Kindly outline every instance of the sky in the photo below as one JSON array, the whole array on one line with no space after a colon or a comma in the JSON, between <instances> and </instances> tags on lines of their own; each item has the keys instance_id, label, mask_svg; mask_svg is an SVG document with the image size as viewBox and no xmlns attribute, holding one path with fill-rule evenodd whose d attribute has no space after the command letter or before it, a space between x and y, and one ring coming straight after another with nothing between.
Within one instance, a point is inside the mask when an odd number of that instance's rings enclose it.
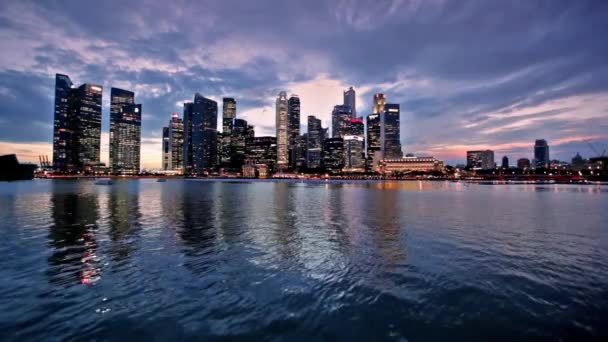
<instances>
[{"instance_id":1,"label":"sky","mask_svg":"<svg viewBox=\"0 0 608 342\"><path fill-rule=\"evenodd\" d=\"M404 153L431 155L453 164L465 161L467 149L494 149L498 163L504 154L512 159L533 157L534 139L545 138L551 146L551 159L570 160L578 151L585 157L596 155L585 140L601 153L608 143L608 1L400 0L271 1L267 0L147 1L48 1L4 0L0 2L0 154L16 153L21 161L36 161L40 153L52 159L52 130L55 73L68 74L76 86L88 83L103 85L102 162L108 160L109 101L111 86L135 91L136 102L143 104L142 133L142 168L160 168L162 126L167 124L172 112L182 113L184 101L191 101L196 91L221 103L221 97L236 97L237 116L254 125L256 136L275 135L275 98L281 89L300 96L302 129L305 133L307 115L319 116L327 128L333 106L342 103L343 91L352 85L357 92L357 114L370 114L373 93L385 92L388 102L401 105L401 136Z\"/></svg>"}]
</instances>

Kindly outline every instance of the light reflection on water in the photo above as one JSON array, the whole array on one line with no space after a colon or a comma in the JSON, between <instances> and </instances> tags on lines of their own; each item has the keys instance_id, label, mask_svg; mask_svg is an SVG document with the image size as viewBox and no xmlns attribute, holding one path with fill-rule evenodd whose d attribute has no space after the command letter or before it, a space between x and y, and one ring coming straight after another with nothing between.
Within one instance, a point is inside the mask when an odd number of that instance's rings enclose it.
<instances>
[{"instance_id":1,"label":"light reflection on water","mask_svg":"<svg viewBox=\"0 0 608 342\"><path fill-rule=\"evenodd\" d=\"M608 334L602 324L608 316L608 224L606 187L558 185L484 185L443 182L386 182L352 183L222 182L173 179L161 184L151 180L121 180L110 186L100 186L91 181L40 180L0 184L0 336L4 340L41 339L152 337L163 339L227 336L253 338L426 339L484 339L499 336L588 338Z\"/></svg>"}]
</instances>

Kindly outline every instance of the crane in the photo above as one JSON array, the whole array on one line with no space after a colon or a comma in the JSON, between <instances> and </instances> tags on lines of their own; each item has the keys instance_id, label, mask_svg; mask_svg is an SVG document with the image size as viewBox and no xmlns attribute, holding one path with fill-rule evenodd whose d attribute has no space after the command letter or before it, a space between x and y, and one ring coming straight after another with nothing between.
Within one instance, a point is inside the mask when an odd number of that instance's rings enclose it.
<instances>
[{"instance_id":1,"label":"crane","mask_svg":"<svg viewBox=\"0 0 608 342\"><path fill-rule=\"evenodd\" d=\"M600 154L598 150L596 148L589 140L583 139L588 145L590 148L597 156L602 157L606 156L606 150L605 148L601 154Z\"/></svg>"}]
</instances>

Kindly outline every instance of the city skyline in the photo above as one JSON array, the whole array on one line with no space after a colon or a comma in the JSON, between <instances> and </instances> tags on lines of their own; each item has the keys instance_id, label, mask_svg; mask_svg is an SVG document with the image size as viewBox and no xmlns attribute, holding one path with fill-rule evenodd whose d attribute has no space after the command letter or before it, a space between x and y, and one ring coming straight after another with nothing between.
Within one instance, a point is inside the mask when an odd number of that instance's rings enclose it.
<instances>
[{"instance_id":1,"label":"city skyline","mask_svg":"<svg viewBox=\"0 0 608 342\"><path fill-rule=\"evenodd\" d=\"M112 12L112 3L67 6L62 3L3 2L0 29L4 48L0 61L0 122L5 126L17 118L27 124L28 131L3 129L0 133L0 154L16 152L21 160L36 162L39 155L52 156L54 73L69 75L77 84L96 84L103 87L102 110L101 161L109 165L110 88L131 90L143 107L141 154L142 168L161 168L162 129L171 113L180 111L196 92L220 104L223 97L233 97L238 103L237 117L247 120L259 136L274 135L274 101L280 89L300 96L300 132L304 134L309 114L321 120L323 127L330 127L332 108L343 103L343 93L353 86L356 92L356 114L365 118L372 110L373 93L385 93L387 102L401 106L401 145L404 153L433 155L449 164L464 163L467 150L494 150L497 156L507 155L512 162L522 158L533 159L534 140L546 139L551 148L551 159L570 160L577 152L586 157L593 156L583 138L605 146L608 141L606 123L608 71L603 64L607 53L606 45L594 31L607 25L601 20L602 4L587 2L540 5L534 2L522 5L499 4L501 11L490 10L486 2L470 2L465 13L453 3L415 2L337 2L329 5L284 3L275 7L257 3L250 11L232 13L254 32L215 21L216 26L195 28L188 24L201 16L222 18L233 6L212 2L203 14L198 6L176 5L195 9L189 14L158 6L127 3L128 8L147 7L141 14L137 11ZM275 33L276 24L307 21L308 33L283 24L285 32ZM94 10L99 16L83 20L83 11ZM286 14L273 24L268 18L279 12ZM398 53L376 54L380 49L395 49ZM288 52L297 42L299 55ZM328 41L319 45L321 31ZM159 25L143 25L150 20ZM500 11L505 17L494 17ZM220 133L222 117L218 117Z\"/></svg>"}]
</instances>

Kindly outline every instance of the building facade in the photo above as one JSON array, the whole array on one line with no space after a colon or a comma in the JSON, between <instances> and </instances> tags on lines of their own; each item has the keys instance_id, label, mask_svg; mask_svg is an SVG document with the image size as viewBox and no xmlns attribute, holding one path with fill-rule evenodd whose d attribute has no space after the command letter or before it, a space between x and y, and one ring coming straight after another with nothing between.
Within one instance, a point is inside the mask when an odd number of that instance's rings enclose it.
<instances>
[{"instance_id":1,"label":"building facade","mask_svg":"<svg viewBox=\"0 0 608 342\"><path fill-rule=\"evenodd\" d=\"M371 114L367 116L366 139L366 152L367 160L370 162L376 153L381 154L381 127L380 114Z\"/></svg>"},{"instance_id":2,"label":"building facade","mask_svg":"<svg viewBox=\"0 0 608 342\"><path fill-rule=\"evenodd\" d=\"M467 151L467 167L471 168L474 170L490 170L495 168L494 151L488 150L483 150L481 151Z\"/></svg>"},{"instance_id":3,"label":"building facade","mask_svg":"<svg viewBox=\"0 0 608 342\"><path fill-rule=\"evenodd\" d=\"M400 139L400 108L399 104L388 104L384 104L384 111L380 111L380 119L381 121L380 126L381 130L380 134L382 158L387 159L393 159L403 157Z\"/></svg>"},{"instance_id":4,"label":"building facade","mask_svg":"<svg viewBox=\"0 0 608 342\"><path fill-rule=\"evenodd\" d=\"M349 89L343 92L343 100L344 98L343 104L350 107L352 112L352 118L356 118L357 117L356 104L356 93L352 86Z\"/></svg>"},{"instance_id":5,"label":"building facade","mask_svg":"<svg viewBox=\"0 0 608 342\"><path fill-rule=\"evenodd\" d=\"M233 98L226 98L226 96L223 100L222 122L221 157L221 165L230 165L231 143L232 129L233 125L233 121L236 117L236 100Z\"/></svg>"},{"instance_id":6,"label":"building facade","mask_svg":"<svg viewBox=\"0 0 608 342\"><path fill-rule=\"evenodd\" d=\"M110 134L110 153L109 157L111 174L134 175L139 173L140 167L141 133L141 126L142 108L141 104L135 104L133 92L117 88L111 88Z\"/></svg>"},{"instance_id":7,"label":"building facade","mask_svg":"<svg viewBox=\"0 0 608 342\"><path fill-rule=\"evenodd\" d=\"M102 96L103 89L100 85L84 84L77 88L72 88L72 83L67 75L56 74L53 145L53 168L56 172L67 173L91 171L93 166L100 164L101 120Z\"/></svg>"},{"instance_id":8,"label":"building facade","mask_svg":"<svg viewBox=\"0 0 608 342\"><path fill-rule=\"evenodd\" d=\"M167 127L163 127L163 142L162 165L163 170L172 171L183 171L184 135L184 127L183 120L179 117L177 113L172 113L172 117Z\"/></svg>"},{"instance_id":9,"label":"building facade","mask_svg":"<svg viewBox=\"0 0 608 342\"><path fill-rule=\"evenodd\" d=\"M384 111L385 110L386 96L382 93L375 93L373 97L372 114L378 114Z\"/></svg>"},{"instance_id":10,"label":"building facade","mask_svg":"<svg viewBox=\"0 0 608 342\"><path fill-rule=\"evenodd\" d=\"M217 168L217 112L218 108L216 102L197 93L192 103L185 103L183 120L184 124L184 173L191 175L199 175Z\"/></svg>"},{"instance_id":11,"label":"building facade","mask_svg":"<svg viewBox=\"0 0 608 342\"><path fill-rule=\"evenodd\" d=\"M365 141L363 136L347 135L343 137L344 149L344 162L343 171L348 172L361 172L365 171L365 148L364 150Z\"/></svg>"},{"instance_id":12,"label":"building facade","mask_svg":"<svg viewBox=\"0 0 608 342\"><path fill-rule=\"evenodd\" d=\"M520 169L529 169L531 165L530 160L527 158L521 158L517 160L517 168Z\"/></svg>"},{"instance_id":13,"label":"building facade","mask_svg":"<svg viewBox=\"0 0 608 342\"><path fill-rule=\"evenodd\" d=\"M502 165L500 166L504 169L508 169L509 167L509 160L507 156L503 156L502 161Z\"/></svg>"},{"instance_id":14,"label":"building facade","mask_svg":"<svg viewBox=\"0 0 608 342\"><path fill-rule=\"evenodd\" d=\"M289 151L288 147L289 145L288 122L288 102L286 92L281 91L276 100L276 118L275 122L276 126L277 152L276 166L275 164L276 171L283 171L288 168L289 158Z\"/></svg>"},{"instance_id":15,"label":"building facade","mask_svg":"<svg viewBox=\"0 0 608 342\"><path fill-rule=\"evenodd\" d=\"M335 105L332 114L332 138L340 138L347 135L351 135L351 130L352 110L350 106L340 105Z\"/></svg>"},{"instance_id":16,"label":"building facade","mask_svg":"<svg viewBox=\"0 0 608 342\"><path fill-rule=\"evenodd\" d=\"M301 157L300 138L300 100L298 96L292 94L288 100L288 144L289 164L289 168L293 170L298 169L298 161Z\"/></svg>"},{"instance_id":17,"label":"building facade","mask_svg":"<svg viewBox=\"0 0 608 342\"><path fill-rule=\"evenodd\" d=\"M344 142L343 138L339 137L337 138L329 138L324 140L323 147L323 167L329 172L335 173L340 172L344 166Z\"/></svg>"},{"instance_id":18,"label":"building facade","mask_svg":"<svg viewBox=\"0 0 608 342\"><path fill-rule=\"evenodd\" d=\"M312 169L316 169L321 167L322 149L322 131L321 120L316 118L315 116L308 116L308 120L307 125L308 129L307 140L307 147L306 162L307 168Z\"/></svg>"},{"instance_id":19,"label":"building facade","mask_svg":"<svg viewBox=\"0 0 608 342\"><path fill-rule=\"evenodd\" d=\"M443 162L433 157L423 157L408 156L404 157L391 159L384 159L380 162L379 167L380 172L392 174L398 172L422 172L443 171L444 167Z\"/></svg>"},{"instance_id":20,"label":"building facade","mask_svg":"<svg viewBox=\"0 0 608 342\"><path fill-rule=\"evenodd\" d=\"M245 164L246 157L246 153L247 141L254 137L254 131L253 126L249 125L247 121L243 119L234 119L231 134L230 156L231 160L230 164L232 168L239 169Z\"/></svg>"},{"instance_id":21,"label":"building facade","mask_svg":"<svg viewBox=\"0 0 608 342\"><path fill-rule=\"evenodd\" d=\"M263 136L261 137L254 137L247 141L247 161L255 165L266 165L271 172L275 169L275 164L277 160L277 138L270 136Z\"/></svg>"},{"instance_id":22,"label":"building facade","mask_svg":"<svg viewBox=\"0 0 608 342\"><path fill-rule=\"evenodd\" d=\"M535 141L534 150L534 155L535 167L540 168L546 168L550 166L549 146L545 139L539 139Z\"/></svg>"}]
</instances>

